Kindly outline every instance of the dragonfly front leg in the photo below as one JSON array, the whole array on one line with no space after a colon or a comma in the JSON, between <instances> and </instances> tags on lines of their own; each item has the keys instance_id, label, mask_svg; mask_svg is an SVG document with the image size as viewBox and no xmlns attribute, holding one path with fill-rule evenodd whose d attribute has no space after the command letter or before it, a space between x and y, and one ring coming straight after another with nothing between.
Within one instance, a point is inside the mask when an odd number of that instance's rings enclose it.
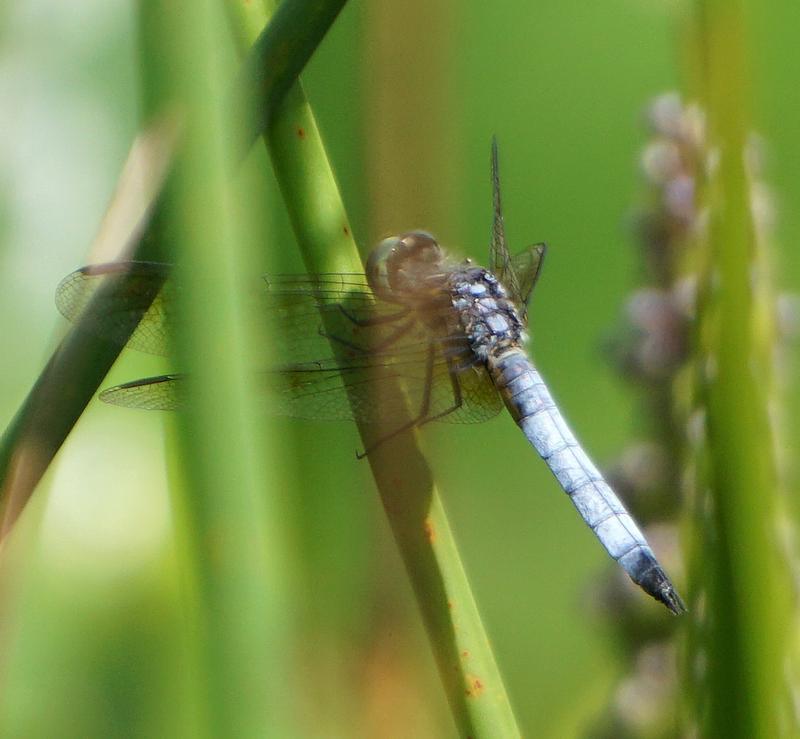
<instances>
[{"instance_id":1,"label":"dragonfly front leg","mask_svg":"<svg viewBox=\"0 0 800 739\"><path fill-rule=\"evenodd\" d=\"M343 304L339 303L338 306L342 314L352 323L357 326L362 327L381 325L394 322L408 316L411 312L411 308L405 308L393 314L389 314L381 316L375 316L364 318L359 318L351 313L347 309Z\"/></svg>"}]
</instances>

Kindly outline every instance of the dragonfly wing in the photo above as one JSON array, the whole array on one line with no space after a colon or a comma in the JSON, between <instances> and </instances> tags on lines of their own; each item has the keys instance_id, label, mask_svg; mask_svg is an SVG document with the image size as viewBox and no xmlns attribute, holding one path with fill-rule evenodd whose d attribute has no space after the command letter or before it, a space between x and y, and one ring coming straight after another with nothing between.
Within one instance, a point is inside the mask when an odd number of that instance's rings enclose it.
<instances>
[{"instance_id":1,"label":"dragonfly wing","mask_svg":"<svg viewBox=\"0 0 800 739\"><path fill-rule=\"evenodd\" d=\"M181 288L173 273L173 264L128 261L88 266L74 272L61 281L56 292L56 305L65 317L98 336L147 353L165 355L169 354L169 342L177 327L176 299ZM288 363L313 359L325 342L320 340L320 313L344 317L338 304L347 302L352 305L352 314L357 320L380 312L363 275L318 275L314 276L282 276L275 278L269 290L258 290L254 282L254 310L264 311L292 331L281 345L287 351L284 356L272 357L273 362ZM139 320L138 324L131 334L131 323Z\"/></svg>"},{"instance_id":2,"label":"dragonfly wing","mask_svg":"<svg viewBox=\"0 0 800 739\"><path fill-rule=\"evenodd\" d=\"M453 407L452 379L448 377L451 387L446 389L444 379L439 382L439 391L445 398L445 394L453 410L440 416L437 420L442 422L453 423L468 423L483 422L497 415L503 408L502 400L486 370L481 366L475 366L468 369L455 373L454 379L458 384L461 401L460 405Z\"/></svg>"},{"instance_id":3,"label":"dragonfly wing","mask_svg":"<svg viewBox=\"0 0 800 739\"><path fill-rule=\"evenodd\" d=\"M540 243L528 247L511 258L511 269L516 276L519 292L515 299L524 319L527 320L527 314L530 298L540 274L546 252L546 244Z\"/></svg>"},{"instance_id":4,"label":"dragonfly wing","mask_svg":"<svg viewBox=\"0 0 800 739\"><path fill-rule=\"evenodd\" d=\"M411 314L394 304L376 301L363 276L317 275L310 277L287 276L270 280L270 311L280 330L275 332L275 341L281 344L276 353L283 365L268 383L274 400L283 414L303 418L355 418L367 422L422 413L427 406L427 416L450 422L472 422L486 420L501 411L502 403L487 373L473 366L457 372L462 337L433 334ZM383 389L396 384L400 379L406 394L405 400ZM428 325L447 325L448 308L443 308L442 321L429 314ZM433 342L434 355L429 377L429 348Z\"/></svg>"},{"instance_id":5,"label":"dragonfly wing","mask_svg":"<svg viewBox=\"0 0 800 739\"><path fill-rule=\"evenodd\" d=\"M535 244L511 257L506 241L500 189L497 139L492 139L492 161L493 217L492 234L490 246L490 269L509 292L511 298L516 303L524 319L527 315L527 308L532 291L540 272L546 248L544 244Z\"/></svg>"},{"instance_id":6,"label":"dragonfly wing","mask_svg":"<svg viewBox=\"0 0 800 739\"><path fill-rule=\"evenodd\" d=\"M262 389L263 409L269 413L310 420L356 420L368 423L399 421L422 414L426 396L428 400L427 417L440 416L437 420L458 423L485 421L500 412L502 402L485 369L471 368L458 373L461 403L457 403L448 365L442 361L435 363L429 379L426 367L427 349L416 355L407 351L402 358L387 354L380 357L367 356L344 367L332 359L265 371L258 374L254 382ZM150 410L178 410L186 405L186 375L165 375L138 380L113 387L101 392L100 399L113 405ZM398 382L404 390L398 394L396 390Z\"/></svg>"},{"instance_id":7,"label":"dragonfly wing","mask_svg":"<svg viewBox=\"0 0 800 739\"><path fill-rule=\"evenodd\" d=\"M56 305L62 314L85 330L123 346L127 345L148 353L163 355L168 354L168 338L174 323L173 296L174 286L168 279L172 265L154 262L139 262L127 261L85 267L70 274L59 285L56 292ZM131 334L131 324L138 324Z\"/></svg>"},{"instance_id":8,"label":"dragonfly wing","mask_svg":"<svg viewBox=\"0 0 800 739\"><path fill-rule=\"evenodd\" d=\"M185 399L185 375L164 375L155 377L145 378L109 388L101 392L99 396L102 401L114 405L149 410L176 410L183 407Z\"/></svg>"},{"instance_id":9,"label":"dragonfly wing","mask_svg":"<svg viewBox=\"0 0 800 739\"><path fill-rule=\"evenodd\" d=\"M323 363L315 363L269 372L265 384L268 388L268 411L297 418L324 420L354 419L369 423L403 420L412 417L429 418L452 423L470 423L484 421L496 415L502 409L502 402L489 376L483 369L470 368L455 374L459 390L455 389L447 362L439 361L434 364L429 378L426 364L426 351L416 356L408 356L402 361L375 361L362 366L328 367ZM398 384L403 391L397 394Z\"/></svg>"},{"instance_id":10,"label":"dragonfly wing","mask_svg":"<svg viewBox=\"0 0 800 739\"><path fill-rule=\"evenodd\" d=\"M489 265L490 269L510 293L512 299L517 300L520 295L520 289L506 242L502 209L499 173L498 146L496 137L492 137L492 146L491 165L493 200L493 219L491 236Z\"/></svg>"},{"instance_id":11,"label":"dragonfly wing","mask_svg":"<svg viewBox=\"0 0 800 739\"><path fill-rule=\"evenodd\" d=\"M398 306L376 300L363 274L318 274L314 275L278 275L265 278L266 291L259 297L259 306L271 329L269 346L265 346L263 355L258 357L261 366L301 365L332 357L332 344L342 349L376 347L391 341L402 325L403 312ZM407 336L397 336L394 346L415 346L425 338L410 332Z\"/></svg>"},{"instance_id":12,"label":"dragonfly wing","mask_svg":"<svg viewBox=\"0 0 800 739\"><path fill-rule=\"evenodd\" d=\"M376 300L363 275L323 274L308 276L285 275L268 278L259 305L273 324L272 339L263 349L260 365L271 368L259 376L268 410L293 417L312 419L356 419L367 422L402 417L408 412L440 417L447 422L471 422L485 420L500 411L501 401L487 373L473 366L456 372L457 359L445 360L445 346L450 356L457 337L436 336L400 306ZM178 284L170 276L170 264L128 262L85 268L67 277L56 292L59 309L69 318L87 323L89 329L107 338L123 341L122 325L144 309L144 316L128 344L134 348L164 355L176 321L174 305ZM114 404L146 409L173 410L185 403L185 376L167 375L112 387L100 394L102 400ZM405 394L402 398L385 390L401 379ZM98 311L92 298L102 290L104 295ZM429 371L429 346L434 345L434 361ZM92 315L84 315L92 304Z\"/></svg>"}]
</instances>

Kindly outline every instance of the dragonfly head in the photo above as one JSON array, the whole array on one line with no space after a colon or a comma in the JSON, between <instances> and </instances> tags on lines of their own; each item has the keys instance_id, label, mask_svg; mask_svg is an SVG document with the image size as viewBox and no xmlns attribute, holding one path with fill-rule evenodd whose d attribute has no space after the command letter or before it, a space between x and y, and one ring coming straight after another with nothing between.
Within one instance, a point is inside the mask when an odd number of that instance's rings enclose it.
<instances>
[{"instance_id":1,"label":"dragonfly head","mask_svg":"<svg viewBox=\"0 0 800 739\"><path fill-rule=\"evenodd\" d=\"M366 272L369 283L376 295L385 300L397 302L397 295L420 289L432 275L439 273L444 259L444 252L432 235L423 231L414 231L385 239L376 246L371 253L366 266Z\"/></svg>"}]
</instances>

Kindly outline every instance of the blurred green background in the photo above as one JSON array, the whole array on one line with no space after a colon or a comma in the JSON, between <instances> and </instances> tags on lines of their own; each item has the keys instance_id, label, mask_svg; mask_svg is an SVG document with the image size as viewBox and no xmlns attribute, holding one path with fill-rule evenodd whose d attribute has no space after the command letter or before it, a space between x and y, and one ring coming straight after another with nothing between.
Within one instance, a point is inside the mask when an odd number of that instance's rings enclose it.
<instances>
[{"instance_id":1,"label":"blurred green background","mask_svg":"<svg viewBox=\"0 0 800 739\"><path fill-rule=\"evenodd\" d=\"M304 76L360 244L370 244L398 229L425 227L449 247L484 261L490 225L489 142L499 136L507 232L513 248L545 240L550 250L531 312L534 357L579 436L599 462L610 462L637 433L635 393L604 362L599 348L639 275L630 218L641 197L637 158L644 139L641 110L656 93L680 87L683 69L681 3L632 0L487 4L451 1L433 5L350 2ZM96 401L80 421L4 550L0 571L0 732L5 736L88 736L169 735L181 727L179 586L167 489L164 416L105 407ZM0 324L6 353L0 380L1 418L10 419L64 328L51 299L60 278L83 263L138 123L134 9L123 0L11 1L0 8ZM281 421L278 429L293 560L294 671L303 736L450 736L455 732L412 596L366 464L354 460L361 441L349 426ZM621 659L603 614L593 607L588 585L610 566L605 555L512 423L503 416L479 427L426 427L423 436L486 624L521 724L530 736L571 736L605 708ZM778 194L781 288L800 285L800 214L791 206L800 196L800 58L795 52L800 6L784 0L751 9L756 124L769 145L768 175ZM274 241L265 250L265 272L301 269L275 185L264 183ZM106 384L158 373L168 365L126 352Z\"/></svg>"}]
</instances>

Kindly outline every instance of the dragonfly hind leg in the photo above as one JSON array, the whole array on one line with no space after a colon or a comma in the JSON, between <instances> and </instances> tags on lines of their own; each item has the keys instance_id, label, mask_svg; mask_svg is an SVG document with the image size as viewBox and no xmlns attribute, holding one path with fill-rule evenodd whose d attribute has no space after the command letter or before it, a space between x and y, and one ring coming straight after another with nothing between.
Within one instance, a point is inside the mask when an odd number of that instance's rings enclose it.
<instances>
[{"instance_id":1,"label":"dragonfly hind leg","mask_svg":"<svg viewBox=\"0 0 800 739\"><path fill-rule=\"evenodd\" d=\"M453 394L453 404L446 409L432 416L427 416L419 421L418 425L420 426L442 418L460 409L463 404L463 396L461 386L458 377L461 368L453 363L452 359L447 359L448 371L448 376L450 381Z\"/></svg>"},{"instance_id":2,"label":"dragonfly hind leg","mask_svg":"<svg viewBox=\"0 0 800 739\"><path fill-rule=\"evenodd\" d=\"M429 346L426 362L426 371L425 388L419 412L415 418L401 426L372 444L361 453L357 452L356 457L361 460L386 442L406 431L423 425L443 417L459 409L463 404L463 396L458 378L458 370L451 360L447 359L448 373L453 393L453 405L434 415L429 415L431 400L431 393L436 347L432 342Z\"/></svg>"}]
</instances>

